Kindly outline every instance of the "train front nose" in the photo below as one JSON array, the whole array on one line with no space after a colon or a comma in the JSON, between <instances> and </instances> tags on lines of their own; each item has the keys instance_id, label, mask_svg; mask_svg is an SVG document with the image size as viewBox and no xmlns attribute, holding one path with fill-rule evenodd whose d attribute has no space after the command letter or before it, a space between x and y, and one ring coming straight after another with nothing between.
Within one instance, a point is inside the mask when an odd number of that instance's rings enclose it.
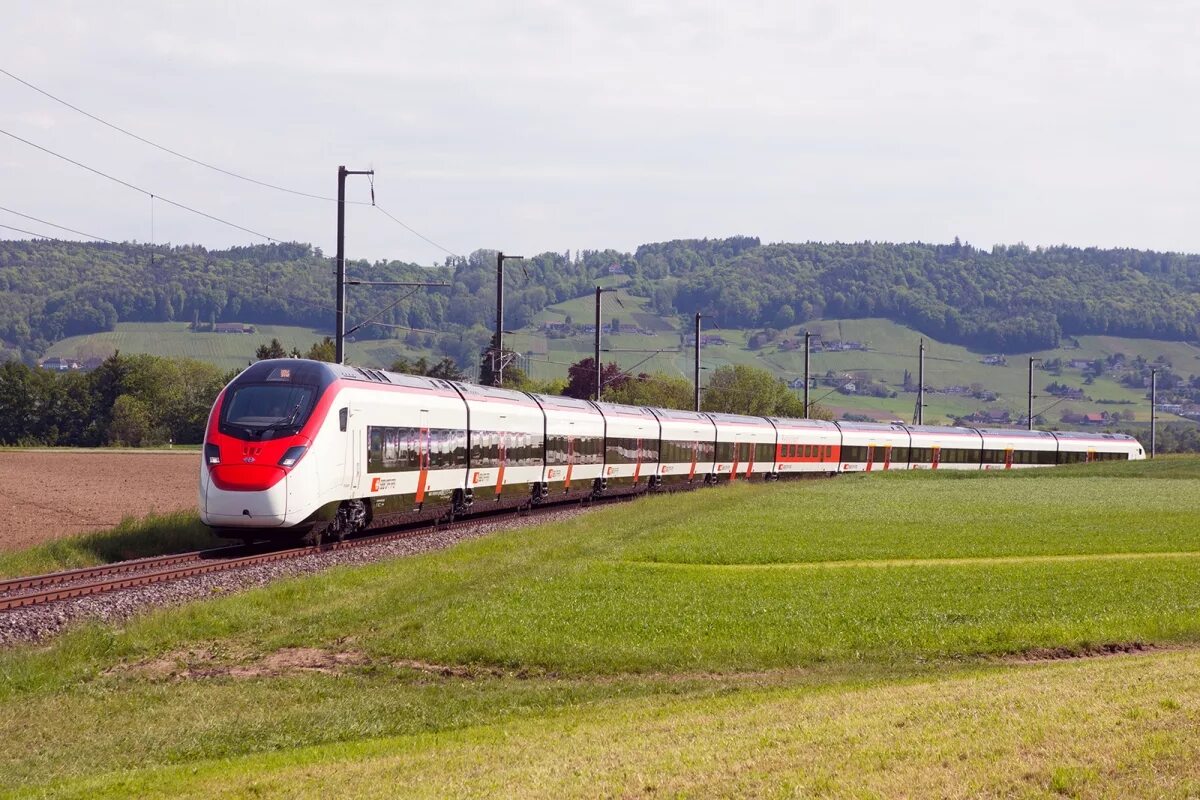
<instances>
[{"instance_id":1,"label":"train front nose","mask_svg":"<svg viewBox=\"0 0 1200 800\"><path fill-rule=\"evenodd\" d=\"M287 474L281 467L255 464L223 464L214 466L208 471L204 495L204 522L211 526L248 527L276 527L284 524L287 510Z\"/></svg>"}]
</instances>

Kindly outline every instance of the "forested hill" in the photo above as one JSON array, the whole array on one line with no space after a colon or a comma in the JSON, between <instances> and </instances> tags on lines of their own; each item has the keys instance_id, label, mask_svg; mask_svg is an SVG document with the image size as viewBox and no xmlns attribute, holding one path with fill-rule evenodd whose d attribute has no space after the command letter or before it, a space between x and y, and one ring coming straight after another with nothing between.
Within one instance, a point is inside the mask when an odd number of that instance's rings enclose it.
<instances>
[{"instance_id":1,"label":"forested hill","mask_svg":"<svg viewBox=\"0 0 1200 800\"><path fill-rule=\"evenodd\" d=\"M628 254L611 250L543 254L507 266L506 327L522 327L544 306L584 294L615 267L630 277L632 290L651 298L655 309L665 316L702 310L714 314L720 327L780 327L817 317L889 317L940 339L990 351L1017 352L1056 346L1061 336L1100 333L1182 340L1197 340L1200 326L1200 256L1145 251L1003 246L986 251L962 244L807 243L762 245L756 237L649 243ZM0 241L0 346L34 359L51 343L66 336L110 329L119 321L222 321L329 326L333 317L333 261L305 244L266 245L215 251L202 248L44 241ZM358 338L404 336L408 327L435 332L436 348L466 363L485 345L494 314L494 253L479 251L434 269L398 262L351 262L349 273L363 279L447 281L447 289L351 289L350 324L369 318L379 323L360 330Z\"/></svg>"}]
</instances>

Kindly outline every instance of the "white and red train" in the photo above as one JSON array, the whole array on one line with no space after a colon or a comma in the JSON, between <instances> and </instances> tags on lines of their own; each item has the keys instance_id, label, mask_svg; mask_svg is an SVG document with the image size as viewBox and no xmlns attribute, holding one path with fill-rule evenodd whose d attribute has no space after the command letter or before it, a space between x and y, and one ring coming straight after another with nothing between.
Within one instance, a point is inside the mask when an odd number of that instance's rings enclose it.
<instances>
[{"instance_id":1,"label":"white and red train","mask_svg":"<svg viewBox=\"0 0 1200 800\"><path fill-rule=\"evenodd\" d=\"M1126 435L832 422L643 408L535 394L298 359L258 361L238 375L220 394L209 417L200 476L201 520L232 538L337 534L424 517L468 513L475 508L622 492L652 491L675 484L709 484L734 480L770 480L803 474L921 469L1008 469L1100 460L1145 458L1140 442Z\"/></svg>"}]
</instances>

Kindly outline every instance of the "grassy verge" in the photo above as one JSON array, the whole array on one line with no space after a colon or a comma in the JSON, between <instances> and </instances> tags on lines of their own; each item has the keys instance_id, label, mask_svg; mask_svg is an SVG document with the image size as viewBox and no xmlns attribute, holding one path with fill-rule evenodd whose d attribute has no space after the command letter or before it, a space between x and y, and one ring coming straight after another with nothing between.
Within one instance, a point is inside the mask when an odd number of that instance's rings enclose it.
<instances>
[{"instance_id":1,"label":"grassy verge","mask_svg":"<svg viewBox=\"0 0 1200 800\"><path fill-rule=\"evenodd\" d=\"M91 566L123 560L219 546L231 543L213 536L210 530L200 523L194 512L177 512L171 514L151 516L139 519L127 518L113 529L57 539L28 549L0 552L0 577L32 575L61 570Z\"/></svg>"},{"instance_id":2,"label":"grassy verge","mask_svg":"<svg viewBox=\"0 0 1200 800\"><path fill-rule=\"evenodd\" d=\"M349 794L411 786L428 794L488 793L491 772L530 794L640 792L637 775L666 775L660 786L670 793L841 792L843 784L800 779L841 764L858 776L854 742L899 740L906 770L972 780L998 795L1015 786L1089 788L1093 773L1072 771L1087 752L1124 752L1129 742L1158 735L1140 721L1113 731L1099 703L1119 674L997 665L997 657L1043 648L1065 653L1113 643L1190 644L1200 638L1200 481L1192 465L1099 465L1082 481L1069 470L1040 472L1036 480L986 475L967 480L930 473L725 488L610 507L563 524L505 533L425 556L284 581L250 592L150 614L120 628L88 625L48 645L0 652L0 771L16 786L118 793L195 789L202 793ZM1136 703L1179 702L1179 690L1157 695L1159 679L1195 680L1200 666L1190 654L1154 654L1137 686ZM1037 733L1039 703L1054 705L1053 719L1080 716L1045 756L1017 736L1017 728ZM1132 776L1166 758L1165 781L1192 775L1153 747L1129 763ZM928 736L984 742L960 769L956 749L922 748ZM949 705L928 721L920 713L945 692L987 712L964 718ZM845 786L894 795L882 765ZM990 752L1009 767L1030 762L1028 783L1011 784L986 761ZM297 647L326 656L326 662L262 668ZM574 769L554 774L552 757L522 758L512 748L528 740ZM1193 715L1168 715L1164 736L1192 732ZM1126 786L1104 769L1088 766L1111 794ZM695 759L660 734L669 728L691 745ZM137 768L149 772L92 780L102 772ZM764 760L755 768L755 750L795 755ZM1030 678L1006 685L1013 670ZM1005 708L1017 722L1004 731ZM1093 736L1083 723L1101 719Z\"/></svg>"},{"instance_id":3,"label":"grassy verge","mask_svg":"<svg viewBox=\"0 0 1200 800\"><path fill-rule=\"evenodd\" d=\"M1200 655L1193 652L1021 667L932 679L814 691L807 688L767 688L698 697L638 696L531 719L395 738L374 739L68 780L50 787L63 797L353 796L358 797L510 797L755 796L801 797L1112 796L1193 797L1200 788L1200 706L1193 689L1200 678Z\"/></svg>"}]
</instances>

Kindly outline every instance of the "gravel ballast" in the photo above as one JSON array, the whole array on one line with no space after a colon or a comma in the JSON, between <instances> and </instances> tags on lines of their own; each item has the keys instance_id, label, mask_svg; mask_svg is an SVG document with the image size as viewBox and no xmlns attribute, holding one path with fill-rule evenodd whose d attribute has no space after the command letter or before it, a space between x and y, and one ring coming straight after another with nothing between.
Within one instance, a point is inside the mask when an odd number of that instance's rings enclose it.
<instances>
[{"instance_id":1,"label":"gravel ballast","mask_svg":"<svg viewBox=\"0 0 1200 800\"><path fill-rule=\"evenodd\" d=\"M480 521L473 525L444 530L423 532L407 538L333 551L313 553L282 561L253 565L156 584L152 584L0 612L0 646L45 640L59 633L78 620L123 621L146 609L155 609L258 587L282 578L319 572L335 566L366 564L443 549L460 542L507 530L567 520L583 512L581 508L569 508L528 518L516 517Z\"/></svg>"}]
</instances>

